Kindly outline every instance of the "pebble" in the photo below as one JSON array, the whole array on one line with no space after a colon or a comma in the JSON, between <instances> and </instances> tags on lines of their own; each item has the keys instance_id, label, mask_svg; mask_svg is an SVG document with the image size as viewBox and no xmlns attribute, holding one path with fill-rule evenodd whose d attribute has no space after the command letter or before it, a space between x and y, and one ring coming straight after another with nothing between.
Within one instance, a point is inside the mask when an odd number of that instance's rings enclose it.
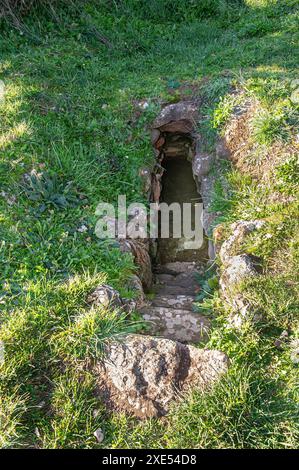
<instances>
[{"instance_id":1,"label":"pebble","mask_svg":"<svg viewBox=\"0 0 299 470\"><path fill-rule=\"evenodd\" d=\"M98 443L99 443L103 442L104 438L104 434L101 428L98 428L94 433L94 435Z\"/></svg>"}]
</instances>

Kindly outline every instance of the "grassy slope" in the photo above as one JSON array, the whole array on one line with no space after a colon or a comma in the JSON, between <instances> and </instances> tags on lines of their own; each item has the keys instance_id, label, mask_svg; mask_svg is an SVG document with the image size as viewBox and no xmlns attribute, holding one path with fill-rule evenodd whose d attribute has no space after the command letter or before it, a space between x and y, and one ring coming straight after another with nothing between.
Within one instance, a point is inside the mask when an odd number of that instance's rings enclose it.
<instances>
[{"instance_id":1,"label":"grassy slope","mask_svg":"<svg viewBox=\"0 0 299 470\"><path fill-rule=\"evenodd\" d=\"M1 338L5 341L6 357L0 384L0 443L2 447L25 445L52 447L96 447L92 431L101 426L106 432L105 447L295 447L298 433L298 370L291 360L289 343L298 333L295 281L296 262L295 217L298 213L294 202L269 203L267 197L276 181L276 172L266 186L230 168L225 169L230 186L230 202L224 201L221 186L215 192L215 207L223 209L225 225L234 220L273 216L274 221L267 229L271 236L252 238L247 249L262 257L266 275L254 283L240 287L266 315L266 324L248 327L238 334L223 326L228 310L215 292L202 306L218 313L209 346L220 348L229 354L232 364L228 377L205 399L195 392L164 421L139 423L120 415L108 416L93 397L93 378L77 370L75 363L100 353L97 342L132 328L126 320L106 311L86 311L84 300L87 292L103 279L125 292L125 280L133 269L131 260L120 254L117 248L100 243L93 234L96 204L102 200L115 202L118 194L126 193L129 200L142 200L138 169L152 160L147 128L163 102L176 99L176 86L185 83L198 85L206 100L201 128L208 145L212 147L217 125L220 132L231 112L230 98L220 101L232 84L241 86L258 99L261 107L277 110L290 94L290 80L297 78L298 14L296 1L272 2L252 0L246 6L221 11L218 15L189 11L184 15L164 11L159 2L153 2L151 11L141 9L128 11L86 6L81 15L64 14L58 24L50 19L26 22L21 32L4 27L1 42L1 77L6 85L6 100L1 105L0 201L1 241L0 259L3 295L1 299ZM277 139L290 139L297 122L296 109L288 104L287 116L274 122L257 122L254 135L263 149ZM293 161L279 170L282 180L281 194L295 191L295 169ZM33 177L25 182L23 176L33 169L46 175L39 190ZM280 349L274 348L274 342L285 328L290 333ZM150 105L141 112L135 103L145 99ZM89 231L78 231L84 224ZM74 322L74 317L80 314L80 321Z\"/></svg>"}]
</instances>

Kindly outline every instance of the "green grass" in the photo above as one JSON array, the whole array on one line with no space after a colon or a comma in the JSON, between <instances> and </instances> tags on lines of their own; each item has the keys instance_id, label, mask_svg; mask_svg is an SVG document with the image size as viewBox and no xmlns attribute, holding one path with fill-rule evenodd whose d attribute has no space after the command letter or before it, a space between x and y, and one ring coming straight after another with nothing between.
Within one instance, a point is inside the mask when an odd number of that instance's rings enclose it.
<instances>
[{"instance_id":1,"label":"green grass","mask_svg":"<svg viewBox=\"0 0 299 470\"><path fill-rule=\"evenodd\" d=\"M81 11L62 9L45 17L37 11L20 22L17 29L2 22L0 76L5 85L5 100L0 103L0 208L1 338L5 344L5 361L1 368L0 397L0 447L36 446L41 447L179 447L286 448L298 446L298 366L291 361L291 341L299 337L297 290L298 267L298 207L294 196L298 190L297 159L288 148L298 131L298 106L291 99L293 83L298 77L298 1L252 0L233 2L188 2L188 8L178 1L137 2L126 2L87 2ZM220 219L228 233L230 223L238 219L266 218L266 228L248 237L242 249L261 258L264 275L238 287L253 303L264 319L237 332L227 329L224 322L231 309L221 298L213 281L201 307L214 314L212 334L208 346L221 349L229 355L232 365L228 376L207 397L193 391L181 405L173 408L167 420L139 422L120 414L109 415L94 395L94 378L82 370L82 364L101 355L104 341L139 327L131 320L109 311L89 310L85 301L87 293L100 282L108 282L126 295L133 296L125 284L134 267L131 258L120 253L117 246L101 242L94 234L96 205L102 201L115 203L119 194L126 194L128 201L144 201L139 174L140 168L153 162L149 133L150 124L164 103L180 99L180 85L198 90L204 101L198 126L208 150L213 148L217 133L223 132L239 99L231 91L243 90L243 98L256 100L256 113L251 123L254 148L248 158L252 166L263 165L272 145L283 145L285 153L269 172L269 178L263 181L223 164L223 176L215 188L213 208L222 212ZM98 427L104 429L106 438L102 445L96 443L93 433ZM286 329L287 335L279 349L274 343ZM142 110L138 103L144 100L150 105Z\"/></svg>"}]
</instances>

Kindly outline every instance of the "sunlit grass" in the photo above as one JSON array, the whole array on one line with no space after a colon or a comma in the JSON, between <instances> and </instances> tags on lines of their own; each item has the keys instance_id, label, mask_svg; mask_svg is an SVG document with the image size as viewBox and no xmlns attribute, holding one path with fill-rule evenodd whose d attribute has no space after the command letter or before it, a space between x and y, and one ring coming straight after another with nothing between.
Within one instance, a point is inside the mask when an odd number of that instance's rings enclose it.
<instances>
[{"instance_id":1,"label":"sunlit grass","mask_svg":"<svg viewBox=\"0 0 299 470\"><path fill-rule=\"evenodd\" d=\"M271 153L272 145L294 145L298 114L297 105L291 102L292 82L297 76L297 27L298 13L296 1L246 0L233 8L223 1L190 3L190 8L178 1L136 2L132 0L115 9L113 2L102 2L101 8L92 3L79 13L62 12L58 24L51 16L24 19L18 29L2 25L1 79L5 85L5 99L1 104L0 168L1 200L0 218L1 326L0 338L5 342L5 362L1 369L0 398L0 447L32 446L52 448L71 447L98 447L92 432L100 426L105 432L104 447L200 447L252 447L269 448L298 446L295 402L298 398L297 370L290 357L290 340L298 336L296 272L297 267L296 214L296 162L290 151L269 169L265 181L243 173L226 164L214 190L213 209L217 211L228 235L234 220L264 218L267 222L266 228L248 238L242 249L261 258L265 276L239 286L240 290L264 317L258 325L248 325L240 332L229 330L225 323L231 307L220 298L215 281L203 305L215 319L208 347L221 349L230 357L232 364L230 376L207 396L194 391L162 421L151 420L140 422L120 414L108 415L95 395L94 377L81 368L87 361L101 359L105 343L139 327L118 311L91 308L86 302L87 294L100 283L108 283L129 296L126 280L135 270L130 256L121 254L116 245L101 242L94 234L96 205L101 201L116 202L118 194L126 194L128 201L144 201L139 176L140 167L153 165L153 155L150 140L150 125L163 104L180 99L180 86L192 86L204 100L198 129L208 150L214 151L217 134L223 131L236 107L246 100L256 101L256 115L250 136L254 148L247 160L248 167L262 166ZM289 334L281 349L274 346L284 329ZM138 103L144 99L149 105L142 110ZM240 101L231 91L242 90ZM85 233L78 230L82 225L88 227ZM143 8L132 8L138 2Z\"/></svg>"},{"instance_id":2,"label":"sunlit grass","mask_svg":"<svg viewBox=\"0 0 299 470\"><path fill-rule=\"evenodd\" d=\"M0 150L4 150L14 142L20 138L26 135L30 135L30 128L27 123L23 122L21 122L15 126L5 133L3 133L0 137Z\"/></svg>"}]
</instances>

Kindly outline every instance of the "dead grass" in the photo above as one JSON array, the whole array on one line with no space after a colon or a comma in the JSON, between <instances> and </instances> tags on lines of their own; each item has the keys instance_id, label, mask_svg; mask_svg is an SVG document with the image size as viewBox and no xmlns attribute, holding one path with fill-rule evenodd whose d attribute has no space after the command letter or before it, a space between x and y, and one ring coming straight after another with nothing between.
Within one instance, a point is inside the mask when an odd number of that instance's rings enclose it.
<instances>
[{"instance_id":1,"label":"dead grass","mask_svg":"<svg viewBox=\"0 0 299 470\"><path fill-rule=\"evenodd\" d=\"M257 144L252 137L252 127L251 125L253 117L260 112L260 104L256 101L246 101L241 112L233 114L232 118L226 127L224 133L225 146L230 151L230 158L234 165L240 172L251 176L255 179L261 181L266 185L273 181L273 175L277 167L288 159L297 156L299 151L299 144L293 139L291 143L277 142L268 147ZM269 202L273 202L277 199L281 200L281 194L273 192L270 197ZM291 200L290 196L283 198L287 201Z\"/></svg>"}]
</instances>

